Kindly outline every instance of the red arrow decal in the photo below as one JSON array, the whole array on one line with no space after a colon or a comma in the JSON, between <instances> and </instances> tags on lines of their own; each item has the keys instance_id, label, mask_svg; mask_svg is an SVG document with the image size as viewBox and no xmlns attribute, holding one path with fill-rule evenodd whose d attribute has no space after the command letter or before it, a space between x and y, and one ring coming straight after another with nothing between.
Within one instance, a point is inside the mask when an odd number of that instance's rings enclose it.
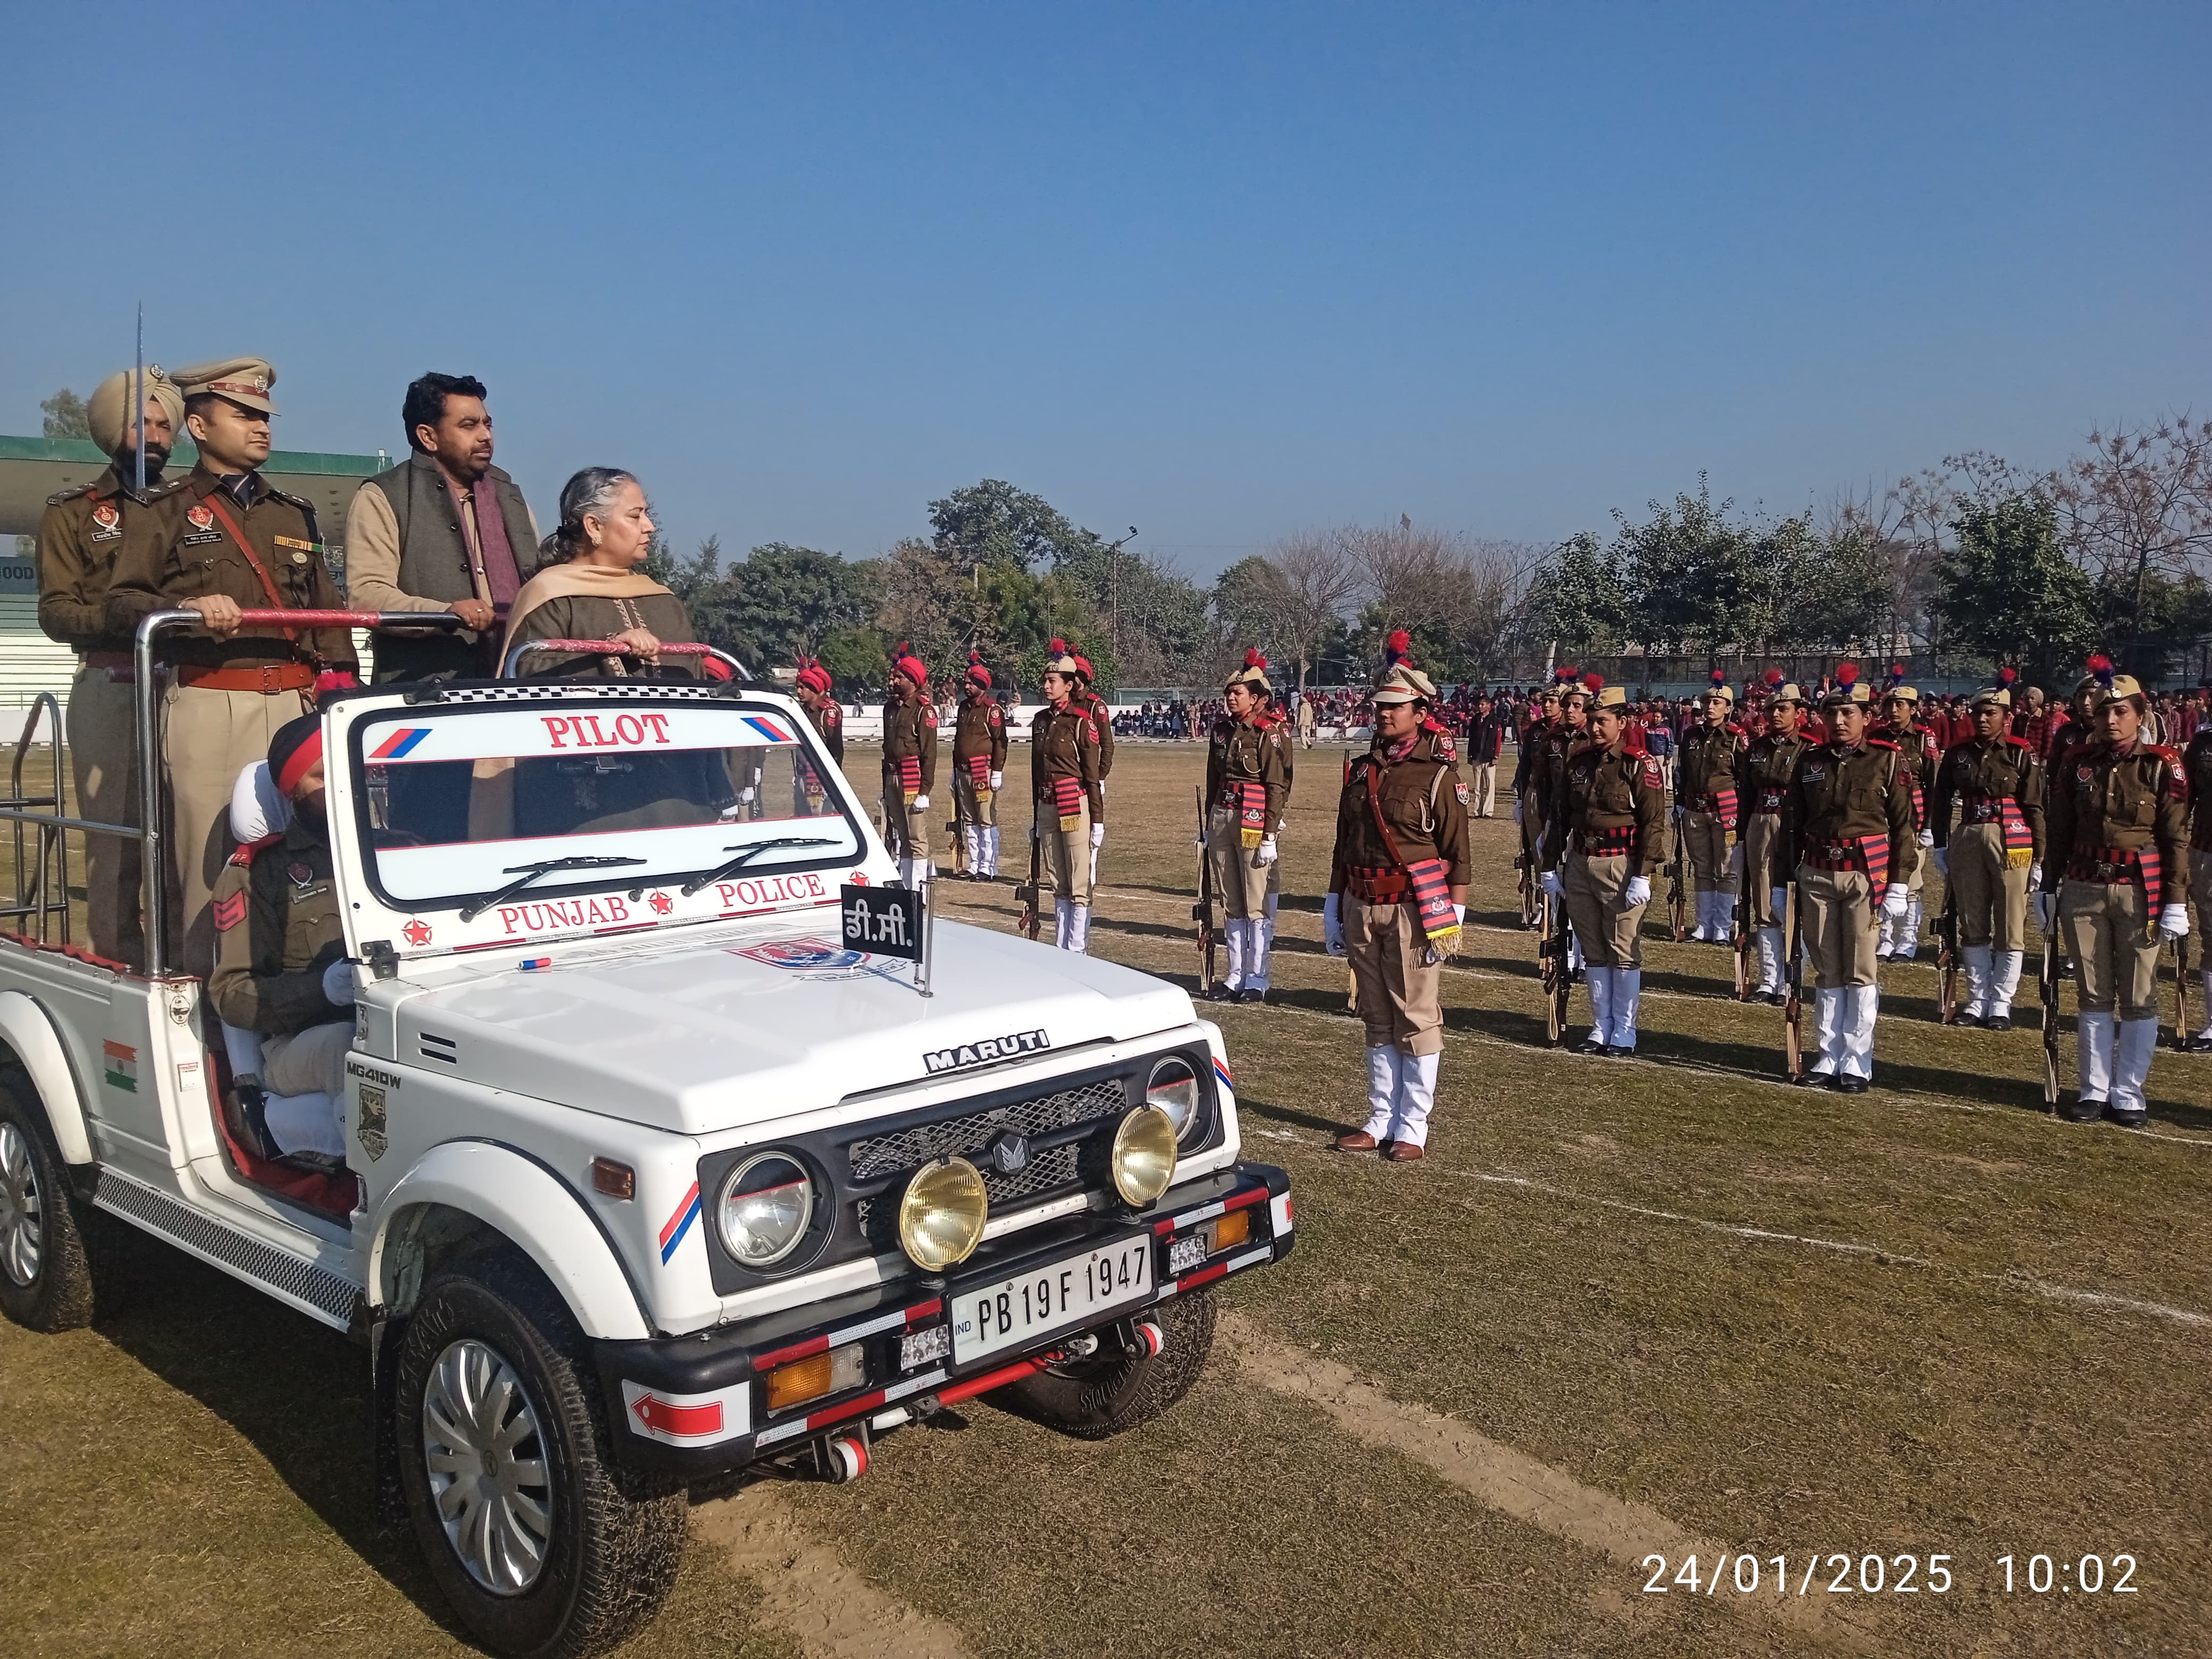
<instances>
[{"instance_id":1,"label":"red arrow decal","mask_svg":"<svg viewBox=\"0 0 2212 1659\"><path fill-rule=\"evenodd\" d=\"M640 1396L631 1408L648 1430L684 1437L709 1436L722 1431L723 1407L720 1400L696 1406L679 1406L650 1395Z\"/></svg>"}]
</instances>

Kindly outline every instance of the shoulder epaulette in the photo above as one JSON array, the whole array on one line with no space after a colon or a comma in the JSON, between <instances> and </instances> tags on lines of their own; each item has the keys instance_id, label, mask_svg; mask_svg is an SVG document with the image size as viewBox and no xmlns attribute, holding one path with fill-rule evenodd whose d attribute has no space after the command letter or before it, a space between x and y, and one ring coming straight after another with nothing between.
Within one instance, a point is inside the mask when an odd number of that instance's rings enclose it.
<instances>
[{"instance_id":1,"label":"shoulder epaulette","mask_svg":"<svg viewBox=\"0 0 2212 1659\"><path fill-rule=\"evenodd\" d=\"M239 846L228 861L231 866L250 866L260 852L277 843L284 838L283 831L277 831L261 838Z\"/></svg>"},{"instance_id":2,"label":"shoulder epaulette","mask_svg":"<svg viewBox=\"0 0 2212 1659\"><path fill-rule=\"evenodd\" d=\"M2025 739L2016 736L2006 734L2002 739L2005 744L2014 747L2033 750L2033 744Z\"/></svg>"},{"instance_id":3,"label":"shoulder epaulette","mask_svg":"<svg viewBox=\"0 0 2212 1659\"><path fill-rule=\"evenodd\" d=\"M1899 747L1894 741L1877 737L1869 737L1866 740L1868 746L1887 749L1899 753Z\"/></svg>"},{"instance_id":4,"label":"shoulder epaulette","mask_svg":"<svg viewBox=\"0 0 2212 1659\"><path fill-rule=\"evenodd\" d=\"M314 512L313 503L304 497L272 488L270 492L270 498L285 502L306 512L312 517Z\"/></svg>"},{"instance_id":5,"label":"shoulder epaulette","mask_svg":"<svg viewBox=\"0 0 2212 1659\"><path fill-rule=\"evenodd\" d=\"M2164 761L2179 764L2183 757L2179 752L2165 745L2147 744L2142 746L2146 751L2160 757Z\"/></svg>"},{"instance_id":6,"label":"shoulder epaulette","mask_svg":"<svg viewBox=\"0 0 2212 1659\"><path fill-rule=\"evenodd\" d=\"M94 481L50 495L46 500L49 506L55 505L84 495L93 491L97 484Z\"/></svg>"}]
</instances>

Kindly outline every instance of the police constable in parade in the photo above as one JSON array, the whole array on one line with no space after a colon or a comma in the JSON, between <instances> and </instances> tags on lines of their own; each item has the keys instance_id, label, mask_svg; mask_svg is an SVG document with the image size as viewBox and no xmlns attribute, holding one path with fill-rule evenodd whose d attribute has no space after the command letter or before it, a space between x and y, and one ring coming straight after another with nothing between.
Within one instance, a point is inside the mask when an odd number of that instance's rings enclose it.
<instances>
[{"instance_id":1,"label":"police constable in parade","mask_svg":"<svg viewBox=\"0 0 2212 1659\"><path fill-rule=\"evenodd\" d=\"M2201 939L2212 937L2212 917L2207 917L2208 904L2212 904L2212 722L2198 727L2184 751L2183 764L2187 781L2190 815L2190 891L2196 912L2196 931ZM2197 1032L2187 1035L2184 1046L2190 1053L2212 1053L2212 965L2200 957L2199 987L2204 1000L2201 1007L2202 1026Z\"/></svg>"},{"instance_id":2,"label":"police constable in parade","mask_svg":"<svg viewBox=\"0 0 2212 1659\"><path fill-rule=\"evenodd\" d=\"M2045 830L2045 773L2029 742L2010 734L2011 696L2002 684L1980 689L1971 701L1976 735L1943 753L1929 799L1933 863L1945 879L1969 992L1960 1021L1998 1031L2007 1030L2027 949L2028 895L2041 884Z\"/></svg>"},{"instance_id":3,"label":"police constable in parade","mask_svg":"<svg viewBox=\"0 0 2212 1659\"><path fill-rule=\"evenodd\" d=\"M1093 714L1075 698L1079 687L1077 663L1062 641L1055 640L1041 678L1045 704L1033 720L1031 735L1032 840L1041 842L1046 873L1055 896L1055 945L1078 953L1086 953L1093 887L1091 873L1091 829L1103 805L1099 778L1103 742Z\"/></svg>"},{"instance_id":4,"label":"police constable in parade","mask_svg":"<svg viewBox=\"0 0 2212 1659\"><path fill-rule=\"evenodd\" d=\"M156 648L159 659L175 667L176 681L165 693L161 748L171 792L173 879L182 941L179 961L188 968L209 961L213 937L205 922L209 894L227 856L228 803L239 772L264 756L277 730L311 708L319 686L354 683L358 667L348 630L240 624L244 610L343 609L311 503L271 489L257 471L270 453L274 368L260 358L237 357L174 372L198 459L187 480L154 505L151 534L126 539L107 602L110 628L124 634L155 610L185 608L198 613L204 632L171 632Z\"/></svg>"},{"instance_id":5,"label":"police constable in parade","mask_svg":"<svg viewBox=\"0 0 2212 1659\"><path fill-rule=\"evenodd\" d=\"M500 669L495 655L514 598L538 566L540 537L534 517L511 477L493 464L494 437L483 383L472 376L429 373L408 386L401 411L410 453L405 462L362 482L348 509L345 543L348 601L358 611L451 612L465 625L459 629L381 631L375 641L374 678L380 683L495 677Z\"/></svg>"},{"instance_id":6,"label":"police constable in parade","mask_svg":"<svg viewBox=\"0 0 2212 1659\"><path fill-rule=\"evenodd\" d=\"M1877 945L1878 961L1913 961L1924 914L1925 875L1930 860L1924 853L1935 844L1927 814L1928 798L1933 790L1942 744L1928 729L1917 723L1919 697L1917 689L1905 683L1902 665L1893 665L1882 699L1883 727L1879 735L1897 746L1907 769L1915 820L1915 842L1905 884L1908 896L1905 914L1893 921L1885 917Z\"/></svg>"},{"instance_id":7,"label":"police constable in parade","mask_svg":"<svg viewBox=\"0 0 2212 1659\"><path fill-rule=\"evenodd\" d=\"M1622 687L1601 688L1589 715L1589 735L1571 752L1556 807L1554 832L1546 836L1545 887L1564 902L1581 948L1593 1013L1593 1030L1578 1051L1588 1055L1632 1056L1636 1047L1641 971L1639 931L1651 894L1651 875L1664 861L1663 837L1667 808L1663 770L1656 757L1627 749L1627 701Z\"/></svg>"},{"instance_id":8,"label":"police constable in parade","mask_svg":"<svg viewBox=\"0 0 2212 1659\"><path fill-rule=\"evenodd\" d=\"M1073 701L1091 716L1097 731L1100 751L1099 769L1099 814L1093 818L1090 832L1089 876L1092 888L1097 884L1099 854L1107 832L1103 811L1106 781L1110 775L1114 761L1115 742L1110 708L1095 689L1095 669L1085 655L1071 648L1067 653L1076 665L1077 689Z\"/></svg>"},{"instance_id":9,"label":"police constable in parade","mask_svg":"<svg viewBox=\"0 0 2212 1659\"><path fill-rule=\"evenodd\" d=\"M832 677L817 659L802 656L798 661L795 679L795 697L834 762L842 768L844 754L842 708L835 699ZM828 787L803 755L797 759L793 780L793 813L799 816L821 816L825 809Z\"/></svg>"},{"instance_id":10,"label":"police constable in parade","mask_svg":"<svg viewBox=\"0 0 2212 1659\"><path fill-rule=\"evenodd\" d=\"M1871 712L1855 665L1845 664L1823 706L1832 738L1807 750L1799 760L1784 820L1784 866L1795 872L1806 959L1816 976L1816 1048L1802 1079L1852 1094L1865 1092L1872 1078L1875 1029L1879 1000L1875 951L1880 918L1902 911L1906 890L1889 877L1912 852L1914 832L1909 777L1898 748L1871 732Z\"/></svg>"},{"instance_id":11,"label":"police constable in parade","mask_svg":"<svg viewBox=\"0 0 2212 1659\"><path fill-rule=\"evenodd\" d=\"M910 888L922 885L931 873L927 828L928 803L935 787L938 756L938 715L927 688L927 669L905 641L901 641L890 669L890 696L884 707L882 799L886 846L901 866L901 879Z\"/></svg>"},{"instance_id":12,"label":"police constable in parade","mask_svg":"<svg viewBox=\"0 0 2212 1659\"><path fill-rule=\"evenodd\" d=\"M962 841L967 874L971 880L994 880L998 874L999 835L996 795L1002 786L1007 744L1003 711L993 691L993 678L977 653L972 651L963 680L964 695L956 717L953 757L953 793L957 826Z\"/></svg>"},{"instance_id":13,"label":"police constable in parade","mask_svg":"<svg viewBox=\"0 0 2212 1659\"><path fill-rule=\"evenodd\" d=\"M1463 922L1470 875L1467 792L1443 732L1427 723L1436 689L1422 672L1402 661L1388 669L1375 692L1376 728L1370 750L1354 762L1340 797L1323 923L1326 950L1349 957L1367 1045L1369 1115L1364 1127L1340 1137L1335 1146L1350 1153L1381 1149L1394 1162L1422 1158L1434 1102L1442 1046L1441 963L1455 948Z\"/></svg>"},{"instance_id":14,"label":"police constable in parade","mask_svg":"<svg viewBox=\"0 0 2212 1659\"><path fill-rule=\"evenodd\" d=\"M1733 899L1729 841L1740 824L1736 787L1737 735L1729 722L1735 697L1721 669L1713 670L1711 687L1701 699L1702 720L1685 732L1680 740L1674 811L1683 832L1695 899L1695 922L1691 939L1703 942L1726 942L1731 936Z\"/></svg>"},{"instance_id":15,"label":"police constable in parade","mask_svg":"<svg viewBox=\"0 0 2212 1659\"><path fill-rule=\"evenodd\" d=\"M1265 658L1249 649L1243 663L1227 679L1223 692L1224 714L1208 733L1206 788L1208 811L1203 843L1224 909L1227 969L1212 994L1219 1000L1263 1001L1269 982L1267 916L1271 881L1277 876L1278 838L1291 787L1287 728L1268 717Z\"/></svg>"},{"instance_id":16,"label":"police constable in parade","mask_svg":"<svg viewBox=\"0 0 2212 1659\"><path fill-rule=\"evenodd\" d=\"M1805 726L1807 700L1802 686L1789 682L1776 688L1766 704L1766 730L1748 741L1737 763L1742 892L1750 926L1755 928L1759 969L1750 999L1779 1006L1786 1002L1787 946L1783 927L1785 891L1793 877L1791 868L1783 862L1782 828L1796 765L1813 741Z\"/></svg>"},{"instance_id":17,"label":"police constable in parade","mask_svg":"<svg viewBox=\"0 0 2212 1659\"><path fill-rule=\"evenodd\" d=\"M1516 763L1511 782L1515 800L1511 816L1518 831L1525 867L1533 872L1540 866L1537 848L1546 823L1541 804L1541 761L1551 732L1559 717L1560 693L1556 672L1554 682L1535 695L1534 716L1519 737Z\"/></svg>"},{"instance_id":18,"label":"police constable in parade","mask_svg":"<svg viewBox=\"0 0 2212 1659\"><path fill-rule=\"evenodd\" d=\"M2079 1093L2059 1109L2072 1121L2090 1122L2103 1115L2127 1127L2140 1127L2148 1113L2145 1088L2158 1030L2156 963L2163 942L2188 935L2187 780L2179 754L2147 741L2142 732L2148 702L2135 678L2101 670L2102 696L2094 708L2098 737L2073 744L2048 776L2045 890L2057 894L2059 924L2076 973L2080 1011L2077 1024Z\"/></svg>"},{"instance_id":19,"label":"police constable in parade","mask_svg":"<svg viewBox=\"0 0 2212 1659\"><path fill-rule=\"evenodd\" d=\"M126 537L152 533L154 502L184 487L183 480L164 481L163 472L184 422L183 400L170 378L155 365L134 393L134 371L121 371L100 383L87 402L92 438L112 460L94 482L50 497L38 535L39 620L43 632L80 653L67 700L66 730L79 816L98 823L137 826L142 822L136 736L134 639L110 624L107 595ZM142 847L136 840L97 833L86 836L87 926L91 949L100 957L139 966L143 961ZM142 441L146 490L137 488Z\"/></svg>"}]
</instances>

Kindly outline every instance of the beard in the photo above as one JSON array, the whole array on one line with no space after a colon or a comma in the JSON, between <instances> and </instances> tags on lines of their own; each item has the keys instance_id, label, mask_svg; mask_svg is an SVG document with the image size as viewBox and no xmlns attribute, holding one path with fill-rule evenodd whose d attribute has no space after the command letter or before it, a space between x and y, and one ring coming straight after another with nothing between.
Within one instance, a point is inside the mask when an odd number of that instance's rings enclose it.
<instances>
[{"instance_id":1,"label":"beard","mask_svg":"<svg viewBox=\"0 0 2212 1659\"><path fill-rule=\"evenodd\" d=\"M169 449L159 444L149 442L144 450L146 475L149 483L156 479L166 466L171 453ZM135 478L138 451L134 445L126 445L112 458L120 475L126 479Z\"/></svg>"}]
</instances>

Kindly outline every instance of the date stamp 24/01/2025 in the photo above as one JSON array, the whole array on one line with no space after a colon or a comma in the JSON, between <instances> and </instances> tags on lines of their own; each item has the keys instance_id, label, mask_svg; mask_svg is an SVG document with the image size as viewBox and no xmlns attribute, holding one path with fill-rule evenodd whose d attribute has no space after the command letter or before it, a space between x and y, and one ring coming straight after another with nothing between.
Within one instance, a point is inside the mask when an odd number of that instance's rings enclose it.
<instances>
[{"instance_id":1,"label":"date stamp 24/01/2025","mask_svg":"<svg viewBox=\"0 0 2212 1659\"><path fill-rule=\"evenodd\" d=\"M1725 1552L1702 1560L1695 1553L1676 1559L1656 1553L1642 1558L1641 1565L1650 1572L1642 1589L1648 1594L1809 1595L1948 1595L1957 1588L2041 1595L2130 1595L2140 1593L2137 1557L2129 1553L2069 1554L2044 1552L2002 1555L1968 1577L1955 1553L1815 1553L1798 1557Z\"/></svg>"}]
</instances>

